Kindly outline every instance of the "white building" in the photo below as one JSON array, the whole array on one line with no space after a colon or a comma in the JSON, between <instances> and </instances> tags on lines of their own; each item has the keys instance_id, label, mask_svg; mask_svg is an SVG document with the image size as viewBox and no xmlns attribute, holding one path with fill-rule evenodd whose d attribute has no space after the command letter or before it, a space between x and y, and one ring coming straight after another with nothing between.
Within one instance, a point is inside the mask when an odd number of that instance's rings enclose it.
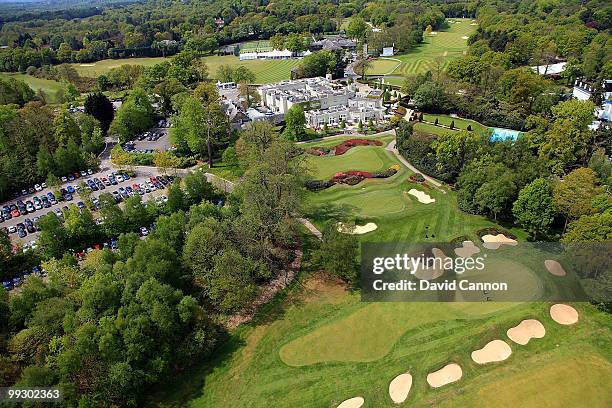
<instances>
[{"instance_id":1,"label":"white building","mask_svg":"<svg viewBox=\"0 0 612 408\"><path fill-rule=\"evenodd\" d=\"M267 60L271 59L275 60L282 59L288 59L296 57L301 58L311 54L309 50L295 54L290 51L286 49L282 50L275 50L270 51L254 52L241 52L239 56L239 60L250 60L263 59Z\"/></svg>"},{"instance_id":2,"label":"white building","mask_svg":"<svg viewBox=\"0 0 612 408\"><path fill-rule=\"evenodd\" d=\"M382 103L382 90L371 90L367 92L356 92L353 86L348 87L321 77L280 82L276 84L265 85L258 88L263 105L272 112L284 115L293 105L301 105L305 112L307 126L314 128L319 128L325 125L337 125L344 121L356 123L360 121L367 123L370 119L376 122L383 120L385 109Z\"/></svg>"},{"instance_id":3,"label":"white building","mask_svg":"<svg viewBox=\"0 0 612 408\"><path fill-rule=\"evenodd\" d=\"M565 69L567 62L561 62L559 63L544 65L535 66L531 67L532 70L540 75L545 75L549 76L560 75Z\"/></svg>"}]
</instances>

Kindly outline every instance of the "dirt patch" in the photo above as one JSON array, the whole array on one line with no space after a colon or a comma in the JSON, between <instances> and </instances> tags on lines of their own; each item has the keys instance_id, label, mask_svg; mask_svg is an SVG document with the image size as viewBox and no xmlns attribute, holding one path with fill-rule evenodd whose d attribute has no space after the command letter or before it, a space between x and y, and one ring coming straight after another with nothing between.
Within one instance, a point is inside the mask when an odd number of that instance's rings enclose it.
<instances>
[{"instance_id":1,"label":"dirt patch","mask_svg":"<svg viewBox=\"0 0 612 408\"><path fill-rule=\"evenodd\" d=\"M533 338L543 338L546 332L545 328L542 323L537 320L533 319L522 320L518 325L507 330L507 336L514 342L521 345L525 345Z\"/></svg>"},{"instance_id":2,"label":"dirt patch","mask_svg":"<svg viewBox=\"0 0 612 408\"><path fill-rule=\"evenodd\" d=\"M463 258L469 258L473 256L475 254L480 252L480 248L478 248L471 240L467 240L462 242L462 247L456 248L454 250L457 256L459 256Z\"/></svg>"},{"instance_id":3,"label":"dirt patch","mask_svg":"<svg viewBox=\"0 0 612 408\"><path fill-rule=\"evenodd\" d=\"M492 249L494 250L498 248L503 245L508 245L515 246L519 243L514 239L510 238L505 235L500 233L496 235L488 234L482 236L481 238L484 243L483 246L488 249Z\"/></svg>"},{"instance_id":4,"label":"dirt patch","mask_svg":"<svg viewBox=\"0 0 612 408\"><path fill-rule=\"evenodd\" d=\"M404 402L407 398L412 385L412 377L410 373L405 373L399 375L392 380L389 386L389 394L391 398L395 404L400 404Z\"/></svg>"},{"instance_id":5,"label":"dirt patch","mask_svg":"<svg viewBox=\"0 0 612 408\"><path fill-rule=\"evenodd\" d=\"M436 388L458 381L462 376L462 369L457 363L451 363L438 370L427 375L427 382L431 387Z\"/></svg>"},{"instance_id":6,"label":"dirt patch","mask_svg":"<svg viewBox=\"0 0 612 408\"><path fill-rule=\"evenodd\" d=\"M365 402L363 397L354 397L344 401L337 406L337 408L361 408Z\"/></svg>"},{"instance_id":7,"label":"dirt patch","mask_svg":"<svg viewBox=\"0 0 612 408\"><path fill-rule=\"evenodd\" d=\"M343 300L347 290L347 284L340 279L331 277L323 272L319 272L304 281L302 285L303 290L294 296L292 296L288 304L291 304L295 301L309 303L315 301L323 303L339 303Z\"/></svg>"},{"instance_id":8,"label":"dirt patch","mask_svg":"<svg viewBox=\"0 0 612 408\"><path fill-rule=\"evenodd\" d=\"M338 223L338 231L342 233L356 235L360 235L368 233L377 230L377 226L374 222L369 222L364 225L360 226L361 225L356 225L352 226L343 224L344 223Z\"/></svg>"},{"instance_id":9,"label":"dirt patch","mask_svg":"<svg viewBox=\"0 0 612 408\"><path fill-rule=\"evenodd\" d=\"M493 362L498 362L503 361L510 357L512 351L509 345L504 341L498 339L489 342L482 348L478 350L472 351L471 356L472 360L479 364L485 364Z\"/></svg>"},{"instance_id":10,"label":"dirt patch","mask_svg":"<svg viewBox=\"0 0 612 408\"><path fill-rule=\"evenodd\" d=\"M571 325L577 323L579 319L579 315L576 309L571 306L563 304L556 304L550 307L550 312L551 318L556 322L563 325Z\"/></svg>"},{"instance_id":11,"label":"dirt patch","mask_svg":"<svg viewBox=\"0 0 612 408\"><path fill-rule=\"evenodd\" d=\"M428 194L419 190L415 189L410 189L407 193L415 197L421 203L426 204L430 204L435 202L435 199L433 198Z\"/></svg>"},{"instance_id":12,"label":"dirt patch","mask_svg":"<svg viewBox=\"0 0 612 408\"><path fill-rule=\"evenodd\" d=\"M554 260L545 260L545 266L549 273L550 273L555 276L560 276L558 277L566 276L566 272L563 267L558 261Z\"/></svg>"}]
</instances>

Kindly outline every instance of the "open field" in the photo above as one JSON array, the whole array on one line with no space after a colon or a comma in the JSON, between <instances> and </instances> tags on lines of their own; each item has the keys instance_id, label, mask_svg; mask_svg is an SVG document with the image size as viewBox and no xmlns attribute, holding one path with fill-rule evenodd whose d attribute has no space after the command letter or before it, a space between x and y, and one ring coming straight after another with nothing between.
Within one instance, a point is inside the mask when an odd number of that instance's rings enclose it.
<instances>
[{"instance_id":1,"label":"open field","mask_svg":"<svg viewBox=\"0 0 612 408\"><path fill-rule=\"evenodd\" d=\"M63 88L62 84L57 81L39 78L30 75L18 73L8 73L0 72L1 77L9 78L13 78L21 80L25 82L35 91L41 89L47 96L49 102L57 102L56 94L59 90Z\"/></svg>"},{"instance_id":2,"label":"open field","mask_svg":"<svg viewBox=\"0 0 612 408\"><path fill-rule=\"evenodd\" d=\"M452 18L447 21L456 23L449 23L449 28L431 35L424 34L424 43L407 53L392 57L403 62L391 73L395 75L405 76L411 74L420 73L435 69L439 66L444 70L452 59L462 56L467 49L467 41L464 37L468 37L476 30L476 26L471 25L473 21L470 19ZM383 59L379 59L374 62L372 69L367 73L370 75L380 75L391 74L389 71L389 60ZM390 79L390 82L395 84L394 80Z\"/></svg>"},{"instance_id":3,"label":"open field","mask_svg":"<svg viewBox=\"0 0 612 408\"><path fill-rule=\"evenodd\" d=\"M300 61L296 59L282 60L257 60L241 61L235 56L228 55L226 56L208 56L203 58L207 65L209 70L209 75L214 78L219 66L224 65L230 65L234 67L241 66L245 66L252 70L255 74L257 83L269 83L289 79L291 69L299 64ZM109 59L87 64L70 64L83 76L92 77L96 77L107 72L111 69L126 64L150 66L162 62L168 58L157 57L155 58Z\"/></svg>"},{"instance_id":4,"label":"open field","mask_svg":"<svg viewBox=\"0 0 612 408\"><path fill-rule=\"evenodd\" d=\"M253 40L255 41L250 41L239 44L241 52L263 52L272 50L269 40Z\"/></svg>"}]
</instances>

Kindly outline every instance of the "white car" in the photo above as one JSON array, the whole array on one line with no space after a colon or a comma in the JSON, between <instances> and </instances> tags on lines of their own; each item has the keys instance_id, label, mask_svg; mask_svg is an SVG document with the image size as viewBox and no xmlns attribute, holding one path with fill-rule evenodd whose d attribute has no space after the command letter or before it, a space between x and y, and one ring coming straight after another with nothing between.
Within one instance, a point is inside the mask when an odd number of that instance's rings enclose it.
<instances>
[{"instance_id":1,"label":"white car","mask_svg":"<svg viewBox=\"0 0 612 408\"><path fill-rule=\"evenodd\" d=\"M67 177L63 176L62 175L61 180L64 184L65 183L69 181L68 180Z\"/></svg>"},{"instance_id":2,"label":"white car","mask_svg":"<svg viewBox=\"0 0 612 408\"><path fill-rule=\"evenodd\" d=\"M123 182L124 180L123 176L121 175L117 175L116 178L117 182Z\"/></svg>"},{"instance_id":3,"label":"white car","mask_svg":"<svg viewBox=\"0 0 612 408\"><path fill-rule=\"evenodd\" d=\"M141 227L140 230L141 236L143 236L143 237L148 235L149 233L148 229L145 227Z\"/></svg>"},{"instance_id":4,"label":"white car","mask_svg":"<svg viewBox=\"0 0 612 408\"><path fill-rule=\"evenodd\" d=\"M9 233L11 234L15 233L17 229L16 230L16 226L9 226L8 229Z\"/></svg>"},{"instance_id":5,"label":"white car","mask_svg":"<svg viewBox=\"0 0 612 408\"><path fill-rule=\"evenodd\" d=\"M38 192L42 191L43 188L38 184L35 184L34 189Z\"/></svg>"}]
</instances>

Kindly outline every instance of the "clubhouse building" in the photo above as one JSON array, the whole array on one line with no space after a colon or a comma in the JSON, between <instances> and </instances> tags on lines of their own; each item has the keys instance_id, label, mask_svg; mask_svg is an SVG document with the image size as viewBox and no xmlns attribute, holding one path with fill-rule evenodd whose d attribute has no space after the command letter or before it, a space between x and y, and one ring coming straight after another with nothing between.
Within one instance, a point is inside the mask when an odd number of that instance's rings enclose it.
<instances>
[{"instance_id":1,"label":"clubhouse building","mask_svg":"<svg viewBox=\"0 0 612 408\"><path fill-rule=\"evenodd\" d=\"M385 109L383 105L383 95L381 90L369 90L365 92L357 92L354 84L347 86L332 81L328 78L316 77L279 82L275 84L263 85L258 88L263 106L272 113L283 115L294 105L301 105L305 113L307 126L314 128L321 128L326 125L335 126L343 122L356 124L360 121L365 124L370 121L378 122L384 119Z\"/></svg>"}]
</instances>

